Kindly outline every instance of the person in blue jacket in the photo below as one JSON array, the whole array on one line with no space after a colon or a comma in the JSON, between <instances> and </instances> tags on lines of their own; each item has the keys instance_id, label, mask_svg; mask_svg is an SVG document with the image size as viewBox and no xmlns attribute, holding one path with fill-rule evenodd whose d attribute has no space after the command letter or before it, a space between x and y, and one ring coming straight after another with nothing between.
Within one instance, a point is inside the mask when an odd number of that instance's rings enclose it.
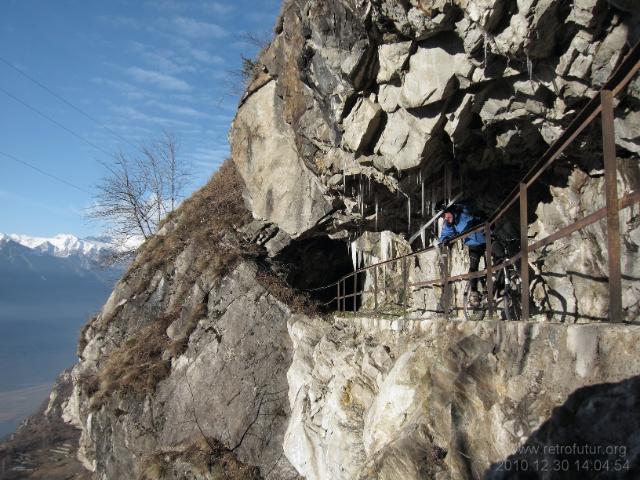
<instances>
[{"instance_id":1,"label":"person in blue jacket","mask_svg":"<svg viewBox=\"0 0 640 480\"><path fill-rule=\"evenodd\" d=\"M471 229L481 223L481 219L471 213L469 208L463 204L454 204L444 208L442 215L444 220L439 240L440 244L445 244L454 237L459 235ZM480 258L484 257L486 249L486 241L484 233L481 230L470 235L464 239L464 244L468 247L470 260L469 273L477 272L479 267ZM479 306L480 302L480 297L478 291L478 278L472 278L470 282L469 304L473 307Z\"/></svg>"}]
</instances>

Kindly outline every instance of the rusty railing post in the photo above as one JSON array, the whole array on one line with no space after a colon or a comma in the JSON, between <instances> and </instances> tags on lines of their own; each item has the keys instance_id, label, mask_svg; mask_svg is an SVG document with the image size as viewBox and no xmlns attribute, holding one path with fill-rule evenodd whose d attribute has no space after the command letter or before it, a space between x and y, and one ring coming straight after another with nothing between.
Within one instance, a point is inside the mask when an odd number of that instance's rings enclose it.
<instances>
[{"instance_id":1,"label":"rusty railing post","mask_svg":"<svg viewBox=\"0 0 640 480\"><path fill-rule=\"evenodd\" d=\"M529 320L529 279L528 246L528 215L527 192L527 187L526 183L520 183L520 226L521 260L520 268L521 284L521 302L522 314L521 319L525 321ZM505 277L505 282L508 280Z\"/></svg>"},{"instance_id":2,"label":"rusty railing post","mask_svg":"<svg viewBox=\"0 0 640 480\"><path fill-rule=\"evenodd\" d=\"M378 310L378 269L377 265L375 266L374 267L374 308L377 313Z\"/></svg>"},{"instance_id":3,"label":"rusty railing post","mask_svg":"<svg viewBox=\"0 0 640 480\"><path fill-rule=\"evenodd\" d=\"M357 272L355 272L353 273L354 279L354 285L353 304L353 312L356 313L357 309Z\"/></svg>"},{"instance_id":4,"label":"rusty railing post","mask_svg":"<svg viewBox=\"0 0 640 480\"><path fill-rule=\"evenodd\" d=\"M605 186L607 217L607 237L609 280L609 320L614 323L623 321L621 274L621 251L618 195L617 190L617 174L613 98L612 92L608 90L601 91L603 149L605 176Z\"/></svg>"},{"instance_id":5,"label":"rusty railing post","mask_svg":"<svg viewBox=\"0 0 640 480\"><path fill-rule=\"evenodd\" d=\"M382 277L383 275L383 304L387 299L387 282L386 277L387 279L386 270L387 270L386 266L386 262L383 266Z\"/></svg>"},{"instance_id":6,"label":"rusty railing post","mask_svg":"<svg viewBox=\"0 0 640 480\"><path fill-rule=\"evenodd\" d=\"M444 311L445 319L449 320L449 293L448 270L448 265L449 263L448 258L450 251L449 245L444 245L443 253L441 253L442 265L442 285L443 307Z\"/></svg>"},{"instance_id":7,"label":"rusty railing post","mask_svg":"<svg viewBox=\"0 0 640 480\"><path fill-rule=\"evenodd\" d=\"M491 225L487 224L485 228L486 249L485 254L485 264L487 272L487 291L488 311L489 317L493 317L495 311L493 295L494 290L493 279L492 248Z\"/></svg>"},{"instance_id":8,"label":"rusty railing post","mask_svg":"<svg viewBox=\"0 0 640 480\"><path fill-rule=\"evenodd\" d=\"M407 258L403 256L402 263L402 270L403 292L403 305L406 310L408 306L408 281L407 262Z\"/></svg>"}]
</instances>

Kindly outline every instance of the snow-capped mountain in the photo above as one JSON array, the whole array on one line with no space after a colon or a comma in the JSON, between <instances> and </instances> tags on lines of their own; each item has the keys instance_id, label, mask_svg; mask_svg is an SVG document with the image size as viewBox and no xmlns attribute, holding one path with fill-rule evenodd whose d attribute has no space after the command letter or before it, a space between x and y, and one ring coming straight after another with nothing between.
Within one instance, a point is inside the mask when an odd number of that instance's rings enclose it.
<instances>
[{"instance_id":1,"label":"snow-capped mountain","mask_svg":"<svg viewBox=\"0 0 640 480\"><path fill-rule=\"evenodd\" d=\"M72 255L80 255L88 257L95 260L99 259L101 255L114 249L109 243L95 239L89 240L81 239L75 236L66 234L60 234L50 238L36 237L32 237L24 235L10 234L7 235L0 233L0 247L8 241L12 241L18 244L35 251L59 257L68 257Z\"/></svg>"},{"instance_id":2,"label":"snow-capped mountain","mask_svg":"<svg viewBox=\"0 0 640 480\"><path fill-rule=\"evenodd\" d=\"M59 234L53 237L34 237L25 235L11 234L4 234L0 233L0 249L9 242L14 242L33 251L64 258L71 256L80 256L95 261L100 261L104 256L116 251L131 250L137 248L141 241L137 239L128 240L124 245L116 245L110 237L90 237L82 239L70 234Z\"/></svg>"},{"instance_id":3,"label":"snow-capped mountain","mask_svg":"<svg viewBox=\"0 0 640 480\"><path fill-rule=\"evenodd\" d=\"M102 261L113 252L109 238L78 238L72 235L58 235L48 238L0 234L0 367L0 393L19 389L25 386L38 385L52 381L58 372L72 364L75 358L75 348L78 330L104 304L115 284L127 266L124 261L113 265L106 265ZM15 420L5 422L0 414L0 436L15 428Z\"/></svg>"}]
</instances>

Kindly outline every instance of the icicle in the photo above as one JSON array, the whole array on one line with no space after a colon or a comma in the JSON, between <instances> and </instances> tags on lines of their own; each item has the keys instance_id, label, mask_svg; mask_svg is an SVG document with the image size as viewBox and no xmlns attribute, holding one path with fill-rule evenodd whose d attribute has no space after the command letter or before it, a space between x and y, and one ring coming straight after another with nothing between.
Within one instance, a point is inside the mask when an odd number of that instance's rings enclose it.
<instances>
[{"instance_id":1,"label":"icicle","mask_svg":"<svg viewBox=\"0 0 640 480\"><path fill-rule=\"evenodd\" d=\"M351 243L351 254L354 271L357 270L358 266L358 255L357 242L355 241Z\"/></svg>"},{"instance_id":2,"label":"icicle","mask_svg":"<svg viewBox=\"0 0 640 480\"><path fill-rule=\"evenodd\" d=\"M424 181L421 180L421 214L424 219L425 216L425 188Z\"/></svg>"},{"instance_id":3,"label":"icicle","mask_svg":"<svg viewBox=\"0 0 640 480\"><path fill-rule=\"evenodd\" d=\"M408 205L407 203L408 213L408 233L411 233L411 199L409 196L407 199Z\"/></svg>"},{"instance_id":4,"label":"icicle","mask_svg":"<svg viewBox=\"0 0 640 480\"><path fill-rule=\"evenodd\" d=\"M422 247L425 248L426 248L426 229L422 229L420 233L420 235L422 243Z\"/></svg>"},{"instance_id":5,"label":"icicle","mask_svg":"<svg viewBox=\"0 0 640 480\"><path fill-rule=\"evenodd\" d=\"M386 294L387 289L386 280L386 264L384 264L383 267L382 275L383 279L383 290Z\"/></svg>"},{"instance_id":6,"label":"icicle","mask_svg":"<svg viewBox=\"0 0 640 480\"><path fill-rule=\"evenodd\" d=\"M378 231L378 209L379 207L378 202L378 198L376 195L375 200L375 231Z\"/></svg>"},{"instance_id":7,"label":"icicle","mask_svg":"<svg viewBox=\"0 0 640 480\"><path fill-rule=\"evenodd\" d=\"M527 54L526 58L527 70L529 78L529 81L532 81L533 67L533 63L528 54Z\"/></svg>"},{"instance_id":8,"label":"icicle","mask_svg":"<svg viewBox=\"0 0 640 480\"><path fill-rule=\"evenodd\" d=\"M387 231L383 231L380 235L380 253L381 261L384 262L391 258L391 253L390 249L392 240L391 232Z\"/></svg>"}]
</instances>

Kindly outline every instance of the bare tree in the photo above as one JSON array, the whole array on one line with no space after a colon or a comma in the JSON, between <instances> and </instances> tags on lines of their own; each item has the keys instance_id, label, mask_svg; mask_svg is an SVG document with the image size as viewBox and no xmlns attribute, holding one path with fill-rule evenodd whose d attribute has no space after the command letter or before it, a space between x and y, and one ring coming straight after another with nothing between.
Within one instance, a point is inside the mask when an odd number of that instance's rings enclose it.
<instances>
[{"instance_id":1,"label":"bare tree","mask_svg":"<svg viewBox=\"0 0 640 480\"><path fill-rule=\"evenodd\" d=\"M153 144L141 146L139 150L132 155L121 153L116 154L114 164L108 168L108 173L97 187L96 202L87 215L91 218L104 222L107 227L107 233L123 246L133 238L147 239L155 233L162 219L176 208L181 198L189 176L187 168L178 158L176 140L172 134L165 132L162 138Z\"/></svg>"}]
</instances>

